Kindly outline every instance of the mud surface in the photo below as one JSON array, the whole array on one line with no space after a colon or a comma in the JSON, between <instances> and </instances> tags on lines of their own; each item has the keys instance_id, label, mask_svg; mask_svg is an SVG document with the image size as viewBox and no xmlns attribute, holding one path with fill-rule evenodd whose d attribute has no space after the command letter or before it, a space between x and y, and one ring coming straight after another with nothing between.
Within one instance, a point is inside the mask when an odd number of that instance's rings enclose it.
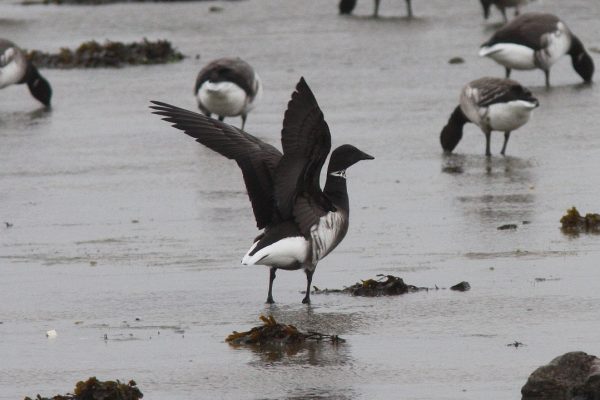
<instances>
[{"instance_id":1,"label":"mud surface","mask_svg":"<svg viewBox=\"0 0 600 400\"><path fill-rule=\"evenodd\" d=\"M455 155L443 157L438 135L456 105L462 84L484 75L503 76L503 68L477 56L477 47L491 35L500 14L485 24L478 1L414 0L415 20L406 21L404 1L383 0L380 20L369 19L373 2L360 0L354 17L338 17L335 2L250 0L241 2L130 3L101 6L25 6L0 2L2 35L25 47L52 52L90 40L167 39L187 57L179 63L112 70L41 70L54 88L53 110L42 111L23 85L0 91L0 365L0 399L12 400L35 394L67 393L81 378L135 380L148 399L280 399L284 398L349 399L395 398L448 400L515 399L531 371L557 355L574 349L600 355L599 236L562 234L559 221L567 208L598 211L600 143L600 85L583 86L566 58L552 69L553 89L545 90L543 72L514 72L513 77L529 87L542 104L529 123L511 136L506 158L499 156L503 135L492 135L492 159L484 158L484 135L469 125ZM264 99L248 117L247 130L278 146L283 112L299 76L305 76L321 105L336 145L350 142L377 158L348 169L351 215L350 231L343 243L318 266L312 283L319 287L338 287L384 272L424 286L468 280L473 288L469 292L431 291L396 297L315 296L311 307L301 304L306 277L300 272L279 271L274 288L275 306L266 306L268 269L238 264L257 232L238 166L202 147L149 113L149 100L161 100L194 110L192 91L197 72L209 59L239 55L255 66L264 83ZM255 325L261 313L301 329L340 335L348 341L343 347L319 346L277 358L255 351L231 348L223 339L234 330ZM600 4L594 0L546 0L533 3L529 10L547 10L561 15L587 46L600 47ZM517 224L519 229L497 230L504 224ZM454 56L464 58L463 64L448 64ZM58 333L52 340L44 335L52 328ZM508 348L515 341L528 345ZM224 9L211 14L214 4ZM240 119L226 119L239 127Z\"/></svg>"}]
</instances>

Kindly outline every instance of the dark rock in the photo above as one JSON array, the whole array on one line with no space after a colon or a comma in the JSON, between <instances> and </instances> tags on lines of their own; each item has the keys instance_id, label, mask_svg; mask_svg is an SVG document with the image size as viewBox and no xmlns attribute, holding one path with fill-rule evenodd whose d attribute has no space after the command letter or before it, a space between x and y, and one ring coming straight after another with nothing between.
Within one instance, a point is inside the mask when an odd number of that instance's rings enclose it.
<instances>
[{"instance_id":1,"label":"dark rock","mask_svg":"<svg viewBox=\"0 0 600 400\"><path fill-rule=\"evenodd\" d=\"M469 283L465 281L463 281L455 285L450 288L452 290L458 291L462 291L462 292L470 290L471 287Z\"/></svg>"},{"instance_id":2,"label":"dark rock","mask_svg":"<svg viewBox=\"0 0 600 400\"><path fill-rule=\"evenodd\" d=\"M450 64L461 64L465 63L465 60L461 57L453 57L447 62Z\"/></svg>"},{"instance_id":3,"label":"dark rock","mask_svg":"<svg viewBox=\"0 0 600 400\"><path fill-rule=\"evenodd\" d=\"M528 380L521 390L523 400L600 400L600 358L581 352L569 352L552 360L549 364L538 368L531 374Z\"/></svg>"},{"instance_id":4,"label":"dark rock","mask_svg":"<svg viewBox=\"0 0 600 400\"><path fill-rule=\"evenodd\" d=\"M497 228L499 230L512 230L517 229L517 225L515 224L504 224L506 225L502 225Z\"/></svg>"}]
</instances>

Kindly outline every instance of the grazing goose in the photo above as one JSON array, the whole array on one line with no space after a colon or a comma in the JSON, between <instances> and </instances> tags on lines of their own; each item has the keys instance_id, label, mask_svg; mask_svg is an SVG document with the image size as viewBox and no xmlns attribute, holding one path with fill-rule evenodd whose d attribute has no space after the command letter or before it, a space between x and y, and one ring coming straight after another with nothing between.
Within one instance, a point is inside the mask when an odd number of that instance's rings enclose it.
<instances>
[{"instance_id":1,"label":"grazing goose","mask_svg":"<svg viewBox=\"0 0 600 400\"><path fill-rule=\"evenodd\" d=\"M515 16L518 16L520 12L520 7L530 2L532 0L480 0L483 7L484 13L484 17L486 20L489 18L491 5L493 5L500 10L503 16L504 22L507 22L508 20L506 12L506 8L515 8Z\"/></svg>"},{"instance_id":2,"label":"grazing goose","mask_svg":"<svg viewBox=\"0 0 600 400\"><path fill-rule=\"evenodd\" d=\"M218 115L221 122L226 117L241 116L243 130L246 121L247 115L254 107L256 102L262 94L262 85L260 79L252 67L246 62L239 58L220 58L209 63L200 71L197 77L194 91L197 98L199 109L207 116L214 114Z\"/></svg>"},{"instance_id":3,"label":"grazing goose","mask_svg":"<svg viewBox=\"0 0 600 400\"><path fill-rule=\"evenodd\" d=\"M348 144L336 148L331 154L325 187L321 190L319 182L320 172L331 147L331 139L328 126L313 94L305 81L301 78L291 98L284 116L281 138L283 154L274 147L243 131L211 118L164 103L153 101L153 113L163 116L165 120L206 146L228 158L235 160L241 169L258 227L265 230L256 239L242 260L242 265L263 265L271 267L267 303L273 303L272 288L277 269L292 270L304 269L307 279L307 288L303 303L310 303L310 286L317 263L334 249L341 241L347 232L349 219L349 202L346 184L346 169L361 160L369 160L373 157Z\"/></svg>"},{"instance_id":4,"label":"grazing goose","mask_svg":"<svg viewBox=\"0 0 600 400\"><path fill-rule=\"evenodd\" d=\"M451 153L463 136L463 126L470 121L480 127L486 137L486 156L491 156L490 145L490 136L492 131L503 131L506 137L500 154L505 155L507 145L511 132L525 124L529 120L532 110L539 106L539 102L530 91L514 80L484 77L471 82L464 87L461 93L459 104L452 113L448 122L441 132L440 139L442 147L446 153Z\"/></svg>"},{"instance_id":5,"label":"grazing goose","mask_svg":"<svg viewBox=\"0 0 600 400\"><path fill-rule=\"evenodd\" d=\"M526 13L516 18L500 29L480 48L479 55L491 58L505 67L507 79L509 77L512 69L529 70L538 68L544 71L546 78L546 86L550 87L550 67L566 54L571 55L573 68L587 83L591 82L594 71L594 64L579 38L572 33L564 22L554 15L543 13Z\"/></svg>"},{"instance_id":6,"label":"grazing goose","mask_svg":"<svg viewBox=\"0 0 600 400\"><path fill-rule=\"evenodd\" d=\"M340 14L351 14L355 7L358 0L341 0L339 4L339 8ZM379 14L379 10L380 0L374 0L374 12L373 16L378 19ZM413 16L411 0L406 0L407 12L408 18L412 18Z\"/></svg>"},{"instance_id":7,"label":"grazing goose","mask_svg":"<svg viewBox=\"0 0 600 400\"><path fill-rule=\"evenodd\" d=\"M36 67L31 62L27 60L23 51L13 43L4 39L0 39L0 89L13 84L20 84L27 83L29 89L34 98L35 98L47 107L49 107L52 94L52 90L47 80L41 75Z\"/></svg>"}]
</instances>

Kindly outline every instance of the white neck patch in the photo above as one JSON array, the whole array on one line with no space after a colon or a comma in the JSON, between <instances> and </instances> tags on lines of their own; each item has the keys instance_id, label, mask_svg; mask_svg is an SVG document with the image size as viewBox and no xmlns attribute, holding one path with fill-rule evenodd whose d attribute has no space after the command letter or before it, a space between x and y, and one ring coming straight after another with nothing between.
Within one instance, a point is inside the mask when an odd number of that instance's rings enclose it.
<instances>
[{"instance_id":1,"label":"white neck patch","mask_svg":"<svg viewBox=\"0 0 600 400\"><path fill-rule=\"evenodd\" d=\"M344 169L345 170L335 171L330 173L329 175L346 179L346 170Z\"/></svg>"}]
</instances>

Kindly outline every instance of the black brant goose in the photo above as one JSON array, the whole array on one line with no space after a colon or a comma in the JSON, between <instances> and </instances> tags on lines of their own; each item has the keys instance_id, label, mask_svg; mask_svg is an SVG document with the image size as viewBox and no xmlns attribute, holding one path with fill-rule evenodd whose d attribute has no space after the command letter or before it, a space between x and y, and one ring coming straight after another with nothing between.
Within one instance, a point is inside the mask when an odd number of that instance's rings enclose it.
<instances>
[{"instance_id":1,"label":"black brant goose","mask_svg":"<svg viewBox=\"0 0 600 400\"><path fill-rule=\"evenodd\" d=\"M514 80L484 77L473 81L466 85L461 92L459 104L452 113L448 122L441 132L440 139L442 147L446 153L451 153L463 136L463 126L470 121L480 127L486 137L486 156L490 156L490 136L492 131L502 131L506 134L501 152L504 156L511 132L525 124L529 120L532 110L539 106L539 102L530 91Z\"/></svg>"},{"instance_id":2,"label":"black brant goose","mask_svg":"<svg viewBox=\"0 0 600 400\"><path fill-rule=\"evenodd\" d=\"M240 58L220 58L209 63L200 71L197 77L194 90L197 100L199 109L206 115L217 114L221 121L226 117L241 116L243 130L246 121L247 115L254 107L256 101L260 99L262 92L262 86L260 78L249 64Z\"/></svg>"},{"instance_id":3,"label":"black brant goose","mask_svg":"<svg viewBox=\"0 0 600 400\"><path fill-rule=\"evenodd\" d=\"M47 107L49 107L52 94L52 90L47 80L41 75L36 67L31 62L27 60L24 52L12 42L4 39L0 39L0 89L13 84L20 84L27 83L29 89L34 98L35 98Z\"/></svg>"},{"instance_id":4,"label":"black brant goose","mask_svg":"<svg viewBox=\"0 0 600 400\"><path fill-rule=\"evenodd\" d=\"M339 4L339 10L340 14L351 14L355 7L358 0L341 0ZM411 0L406 0L407 12L408 18L412 18L413 16ZM380 0L374 0L374 13L373 15L376 19L379 15L379 10Z\"/></svg>"},{"instance_id":5,"label":"black brant goose","mask_svg":"<svg viewBox=\"0 0 600 400\"><path fill-rule=\"evenodd\" d=\"M573 68L587 83L591 82L594 71L594 63L579 38L573 34L564 22L554 15L545 13L532 13L522 14L500 29L486 42L481 47L479 55L489 57L506 68L506 77L510 77L511 69L528 70L539 68L545 72L546 80L546 86L550 87L550 67L566 54L571 55Z\"/></svg>"},{"instance_id":6,"label":"black brant goose","mask_svg":"<svg viewBox=\"0 0 600 400\"><path fill-rule=\"evenodd\" d=\"M331 139L328 126L314 96L305 80L301 78L291 98L284 116L281 138L283 154L276 148L241 130L214 119L161 102L152 101L154 113L206 146L230 159L234 159L241 168L258 227L264 230L256 239L241 261L245 265L263 265L271 267L267 303L273 303L272 288L277 269L292 270L304 269L307 279L307 288L303 303L310 303L310 286L317 263L334 249L346 235L349 221L349 202L346 184L346 169L361 160L370 160L374 158L349 144L338 147L331 153L324 190L319 184L321 170L331 147Z\"/></svg>"},{"instance_id":7,"label":"black brant goose","mask_svg":"<svg viewBox=\"0 0 600 400\"><path fill-rule=\"evenodd\" d=\"M500 10L503 16L504 21L507 22L508 20L506 12L506 8L515 8L515 16L518 16L520 12L520 7L530 2L532 0L480 0L483 7L484 14L484 18L487 20L489 18L491 5L493 5Z\"/></svg>"}]
</instances>

